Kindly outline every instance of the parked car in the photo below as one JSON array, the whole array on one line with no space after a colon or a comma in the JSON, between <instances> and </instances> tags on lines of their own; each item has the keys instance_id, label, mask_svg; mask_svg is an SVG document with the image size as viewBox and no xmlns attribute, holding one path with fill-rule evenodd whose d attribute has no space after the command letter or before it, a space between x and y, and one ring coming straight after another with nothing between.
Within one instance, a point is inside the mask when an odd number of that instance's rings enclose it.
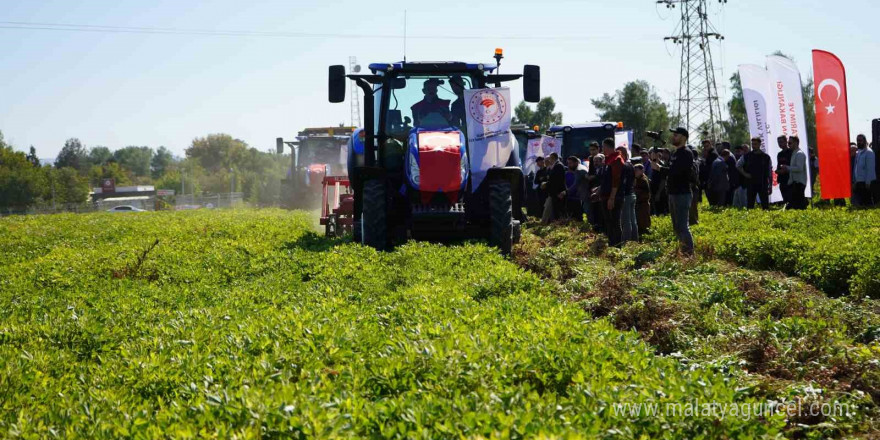
<instances>
[{"instance_id":1,"label":"parked car","mask_svg":"<svg viewBox=\"0 0 880 440\"><path fill-rule=\"evenodd\" d=\"M108 211L106 212L145 212L146 210L134 207L135 206L127 205L120 205L106 210Z\"/></svg>"}]
</instances>

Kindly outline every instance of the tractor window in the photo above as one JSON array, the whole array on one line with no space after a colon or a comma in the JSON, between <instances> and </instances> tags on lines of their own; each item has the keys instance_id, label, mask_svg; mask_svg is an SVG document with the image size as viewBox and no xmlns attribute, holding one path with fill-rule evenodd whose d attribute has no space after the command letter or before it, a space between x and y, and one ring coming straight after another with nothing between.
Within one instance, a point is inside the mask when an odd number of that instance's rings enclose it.
<instances>
[{"instance_id":1,"label":"tractor window","mask_svg":"<svg viewBox=\"0 0 880 440\"><path fill-rule=\"evenodd\" d=\"M320 164L331 166L334 170L339 167L340 161L340 152L341 142L332 138L321 139L319 138L311 138L301 143L300 147L299 166L303 167L307 167L311 165Z\"/></svg>"},{"instance_id":2,"label":"tractor window","mask_svg":"<svg viewBox=\"0 0 880 440\"><path fill-rule=\"evenodd\" d=\"M458 127L465 130L465 115L464 90L472 88L472 82L469 76L413 76L404 77L405 83L403 88L389 90L388 107L385 120L387 133L392 137L404 142L410 130L415 127L433 128Z\"/></svg>"},{"instance_id":3,"label":"tractor window","mask_svg":"<svg viewBox=\"0 0 880 440\"><path fill-rule=\"evenodd\" d=\"M589 143L596 142L601 146L603 140L610 137L614 139L614 130L607 130L603 127L596 127L594 128L577 128L572 130L568 135L568 142L564 144L563 152L563 157L567 157L573 155L583 159L589 156Z\"/></svg>"}]
</instances>

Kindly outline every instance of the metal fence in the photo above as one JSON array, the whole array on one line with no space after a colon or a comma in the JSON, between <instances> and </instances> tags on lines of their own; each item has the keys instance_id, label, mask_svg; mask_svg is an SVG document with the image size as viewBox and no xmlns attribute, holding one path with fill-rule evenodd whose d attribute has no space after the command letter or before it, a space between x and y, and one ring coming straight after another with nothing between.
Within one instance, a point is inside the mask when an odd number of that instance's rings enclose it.
<instances>
[{"instance_id":1,"label":"metal fence","mask_svg":"<svg viewBox=\"0 0 880 440\"><path fill-rule=\"evenodd\" d=\"M203 196L189 195L177 195L173 197L174 203L173 203L176 210L211 208L230 208L244 206L243 193L239 192Z\"/></svg>"}]
</instances>

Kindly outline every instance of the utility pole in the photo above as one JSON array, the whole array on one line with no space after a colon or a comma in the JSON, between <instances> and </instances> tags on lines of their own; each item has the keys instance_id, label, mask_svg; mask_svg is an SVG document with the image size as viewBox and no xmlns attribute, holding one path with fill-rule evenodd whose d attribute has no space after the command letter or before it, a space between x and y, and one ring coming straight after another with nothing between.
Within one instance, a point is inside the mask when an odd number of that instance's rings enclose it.
<instances>
[{"instance_id":1,"label":"utility pole","mask_svg":"<svg viewBox=\"0 0 880 440\"><path fill-rule=\"evenodd\" d=\"M708 9L709 0L658 0L657 4L665 5L667 9L680 8L680 22L676 27L674 35L665 37L663 41L670 41L681 46L680 88L677 104L677 114L681 125L686 127L693 136L705 130L717 142L723 130L720 103L716 83L710 41L715 40L723 40L724 36L717 32L709 20ZM722 6L728 0L717 0Z\"/></svg>"}]
</instances>

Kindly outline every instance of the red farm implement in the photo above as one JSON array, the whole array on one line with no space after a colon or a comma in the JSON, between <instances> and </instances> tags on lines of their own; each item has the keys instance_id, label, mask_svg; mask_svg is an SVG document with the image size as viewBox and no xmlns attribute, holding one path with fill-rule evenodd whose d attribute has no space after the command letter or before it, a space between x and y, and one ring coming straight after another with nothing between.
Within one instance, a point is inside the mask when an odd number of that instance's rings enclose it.
<instances>
[{"instance_id":1,"label":"red farm implement","mask_svg":"<svg viewBox=\"0 0 880 440\"><path fill-rule=\"evenodd\" d=\"M325 235L331 238L340 237L346 233L351 233L352 231L354 208L354 196L351 190L350 179L346 176L324 176L322 181L323 189L320 224L325 226Z\"/></svg>"}]
</instances>

